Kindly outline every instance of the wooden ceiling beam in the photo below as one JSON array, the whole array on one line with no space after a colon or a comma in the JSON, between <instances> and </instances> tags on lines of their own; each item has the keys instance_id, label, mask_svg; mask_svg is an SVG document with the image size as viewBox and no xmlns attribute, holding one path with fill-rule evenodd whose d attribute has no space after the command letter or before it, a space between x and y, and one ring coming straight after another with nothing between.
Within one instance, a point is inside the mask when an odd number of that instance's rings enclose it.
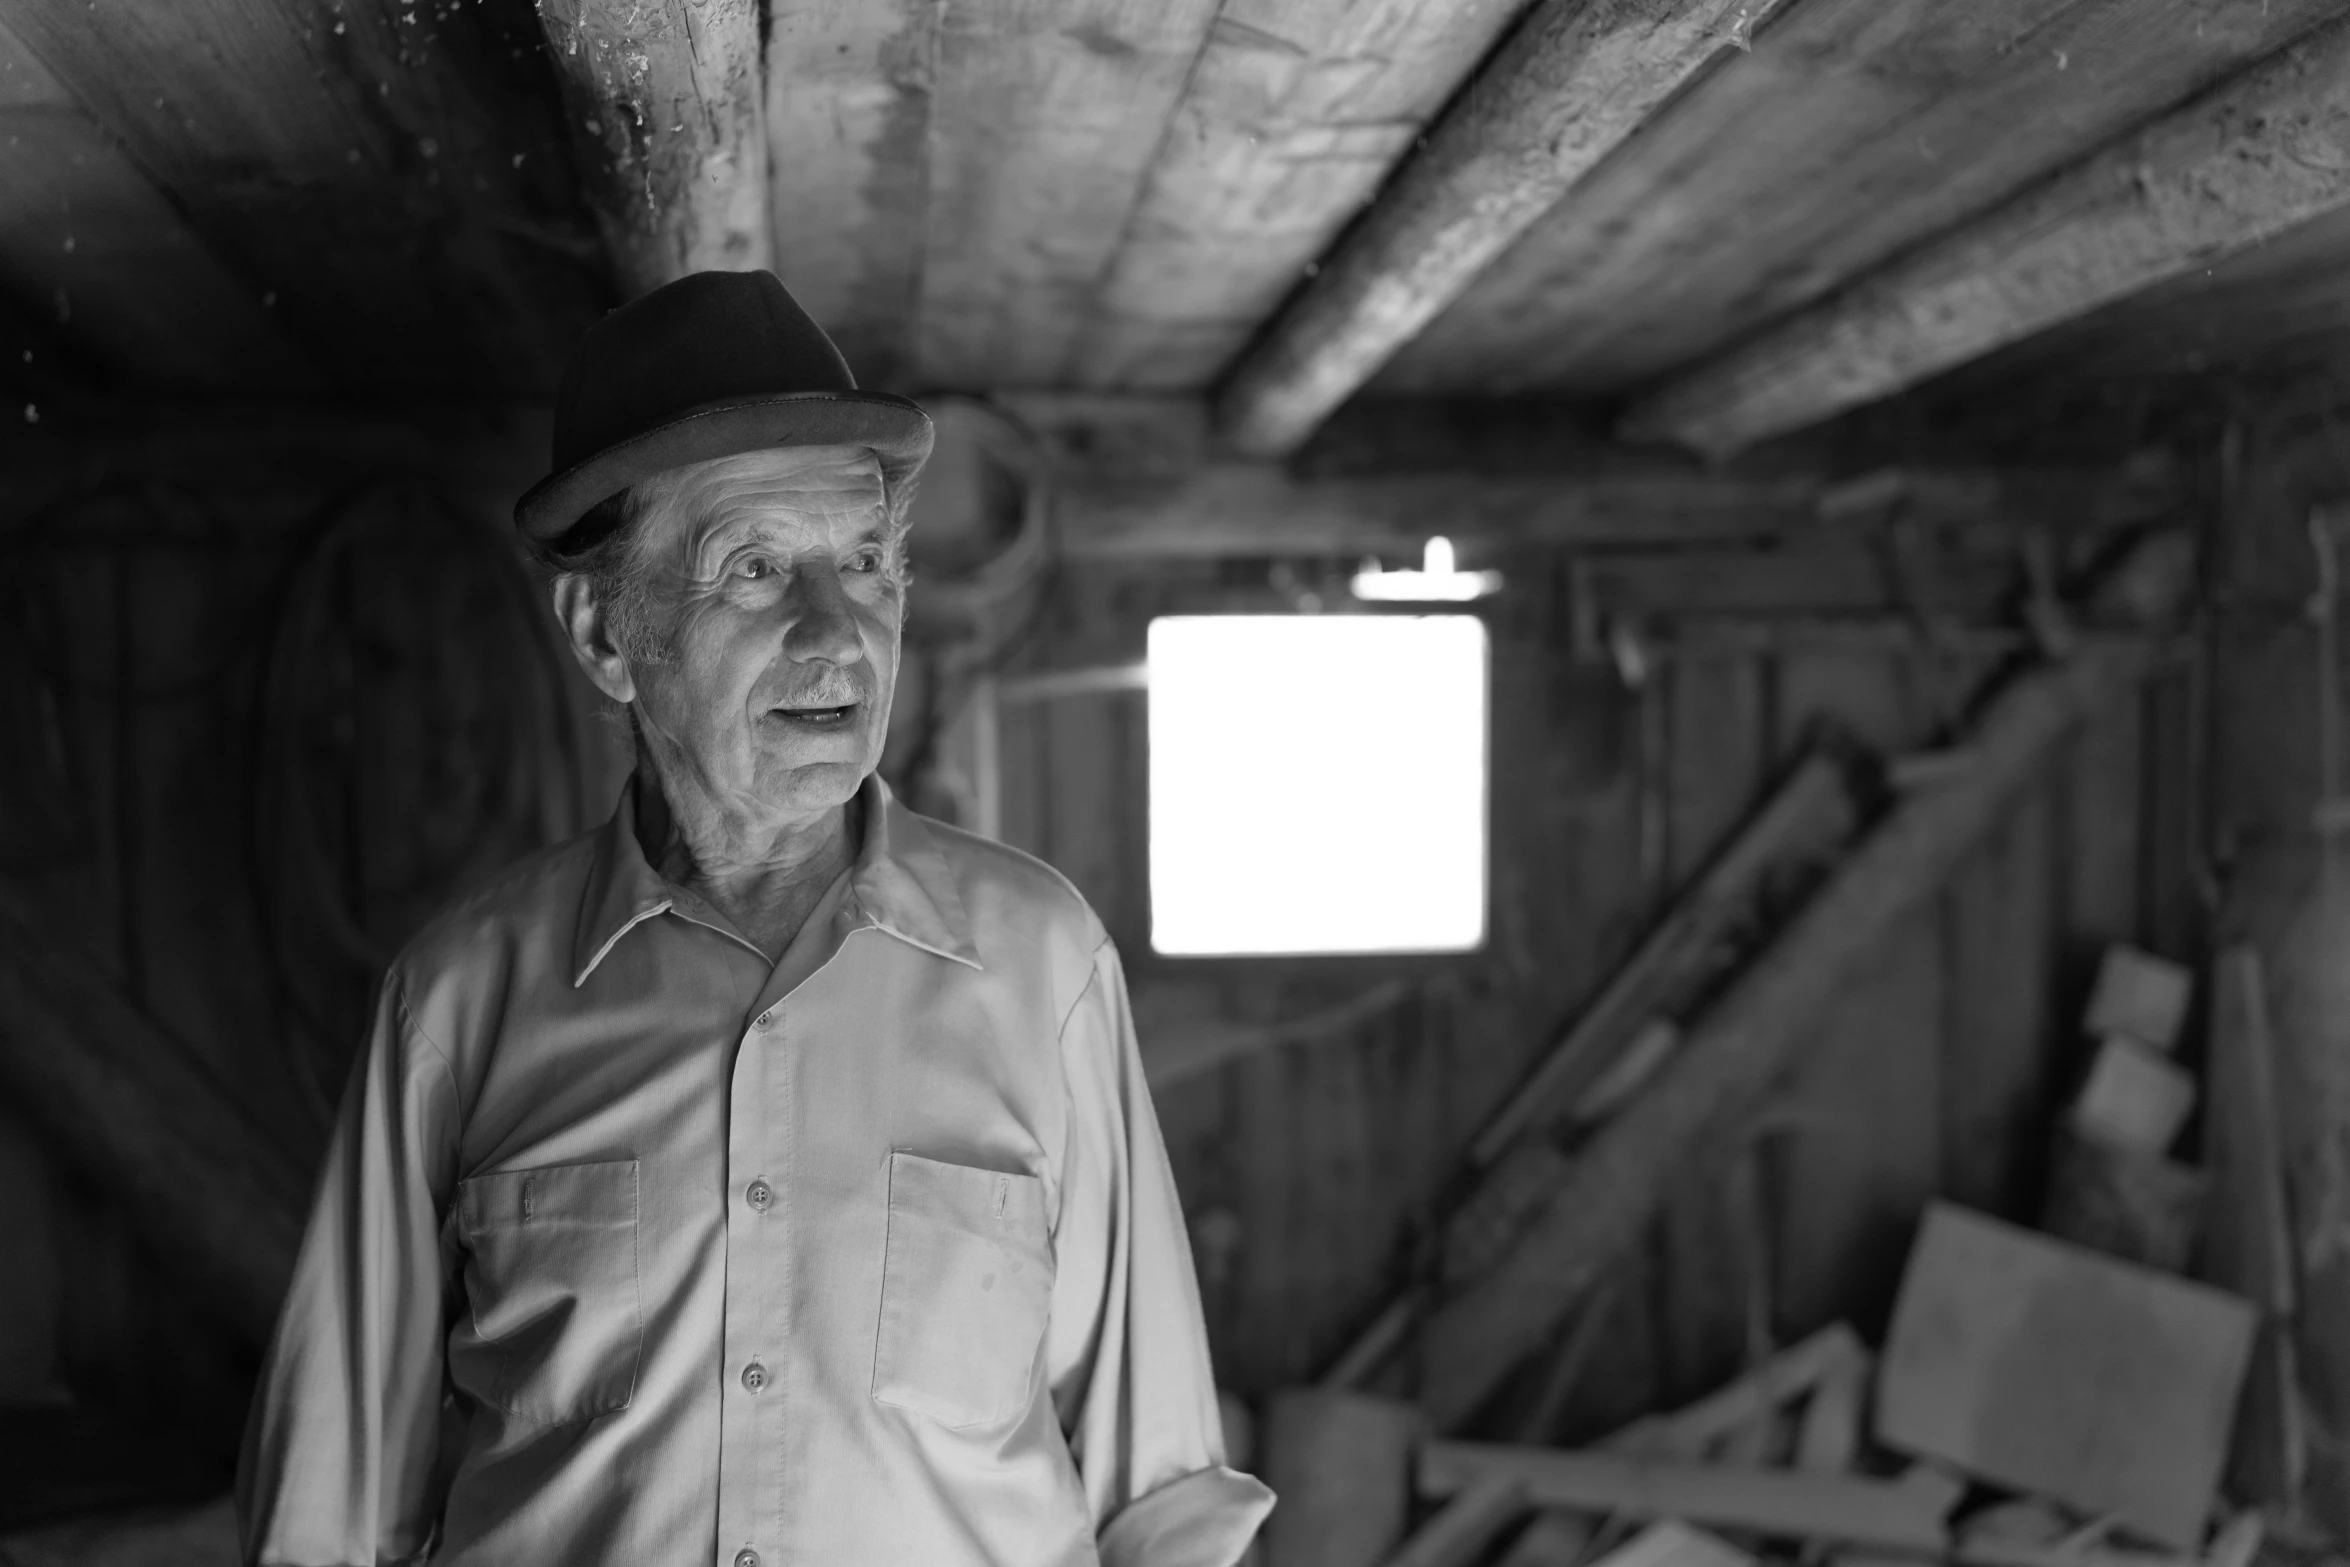
<instances>
[{"instance_id":1,"label":"wooden ceiling beam","mask_svg":"<svg viewBox=\"0 0 2350 1567\"><path fill-rule=\"evenodd\" d=\"M1667 439L1717 457L1871 401L2167 280L2197 272L2350 201L2350 17L2323 25L2265 61L1996 209L1653 392L1627 412L1621 430L1635 439Z\"/></svg>"},{"instance_id":2,"label":"wooden ceiling beam","mask_svg":"<svg viewBox=\"0 0 2350 1567\"><path fill-rule=\"evenodd\" d=\"M1188 474L1149 480L1080 469L1064 475L1054 496L1059 548L1071 560L1417 557L1430 535L1441 534L1475 551L1540 546L1606 549L1775 544L1844 524L1878 522L1897 514L1913 522L2095 528L2145 520L2169 504L2123 471L2101 468L2007 472L1989 469L1928 467L1865 476L1886 502L1849 513L1838 506L1845 487L1823 474L1740 475L1630 462L1552 476L1443 473L1305 478L1265 461L1219 461Z\"/></svg>"},{"instance_id":3,"label":"wooden ceiling beam","mask_svg":"<svg viewBox=\"0 0 2350 1567\"><path fill-rule=\"evenodd\" d=\"M1376 467L1362 459L1352 409L1330 431L1344 460L1319 474L1216 454L1199 400L1030 393L1001 399L1036 434L1054 477L1052 504L1059 549L1072 560L1416 557L1430 533L1443 533L1476 550L1548 546L1606 549L1775 544L1812 537L1849 537L1888 522L1992 531L2041 527L2092 534L2169 515L2180 492L2176 461L2152 450L2125 461L1994 468L1955 459L1858 470L1830 460L1711 467L1669 452L1508 435L1498 440L1427 441ZM191 404L86 400L32 426L0 416L0 507L34 507L61 489L123 470L187 478L248 473L256 484L321 483L360 469L415 472L475 500L493 521L545 470L546 410L525 406L233 404L215 397ZM1412 422L1431 429L1448 423L1447 404L1424 403Z\"/></svg>"},{"instance_id":4,"label":"wooden ceiling beam","mask_svg":"<svg viewBox=\"0 0 2350 1567\"><path fill-rule=\"evenodd\" d=\"M1510 395L1536 389L1621 400L1810 306L1927 240L1968 221L2272 53L2344 9L2339 0L1807 0L1774 19L1748 53L1677 100L1486 270L1456 304L1394 358L1364 394Z\"/></svg>"},{"instance_id":5,"label":"wooden ceiling beam","mask_svg":"<svg viewBox=\"0 0 2350 1567\"><path fill-rule=\"evenodd\" d=\"M1670 452L1506 427L1514 421L1492 404L1417 402L1407 411L1359 405L1335 421L1316 451L1337 459L1315 474L1219 452L1203 404L1187 397L1007 394L998 399L1036 434L1049 458L1058 546L1072 560L1416 556L1432 533L1483 550L1528 546L1625 548L1766 543L1889 520L2096 529L2148 521L2176 505L2175 465L2153 452L2119 463L2002 469L1951 461L1855 471L1827 460L1713 468ZM1458 433L1405 448L1381 434L1399 422ZM1394 461L1379 462L1372 447L1385 447Z\"/></svg>"},{"instance_id":6,"label":"wooden ceiling beam","mask_svg":"<svg viewBox=\"0 0 2350 1567\"><path fill-rule=\"evenodd\" d=\"M1775 0L1543 0L1442 114L1426 141L1234 366L1218 394L1218 422L1235 448L1259 456L1292 450L1606 155L1726 48L1741 47Z\"/></svg>"},{"instance_id":7,"label":"wooden ceiling beam","mask_svg":"<svg viewBox=\"0 0 2350 1567\"><path fill-rule=\"evenodd\" d=\"M549 52L563 84L588 197L625 294L632 297L692 271L765 269L774 263L759 0L538 0Z\"/></svg>"},{"instance_id":8,"label":"wooden ceiling beam","mask_svg":"<svg viewBox=\"0 0 2350 1567\"><path fill-rule=\"evenodd\" d=\"M1520 10L1519 0L1229 0L1216 19L1114 261L1092 302L1064 382L1094 387L1196 390L1223 370L1358 212Z\"/></svg>"}]
</instances>

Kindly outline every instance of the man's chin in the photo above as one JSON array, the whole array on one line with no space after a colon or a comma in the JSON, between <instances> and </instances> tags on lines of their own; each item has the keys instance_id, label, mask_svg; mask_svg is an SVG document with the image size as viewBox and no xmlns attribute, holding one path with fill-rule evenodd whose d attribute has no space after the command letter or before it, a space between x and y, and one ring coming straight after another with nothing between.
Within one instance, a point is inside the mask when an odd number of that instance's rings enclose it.
<instances>
[{"instance_id":1,"label":"man's chin","mask_svg":"<svg viewBox=\"0 0 2350 1567\"><path fill-rule=\"evenodd\" d=\"M797 813L819 811L842 805L854 797L877 763L863 748L800 748L797 755L767 755L759 770L758 792L770 805ZM823 755L823 750L835 750L849 754Z\"/></svg>"}]
</instances>

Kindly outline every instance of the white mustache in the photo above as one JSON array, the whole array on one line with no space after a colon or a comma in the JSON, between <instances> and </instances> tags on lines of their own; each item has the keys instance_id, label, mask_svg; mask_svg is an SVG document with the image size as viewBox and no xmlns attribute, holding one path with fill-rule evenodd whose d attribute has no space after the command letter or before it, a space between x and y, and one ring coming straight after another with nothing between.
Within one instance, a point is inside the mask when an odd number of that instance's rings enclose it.
<instances>
[{"instance_id":1,"label":"white mustache","mask_svg":"<svg viewBox=\"0 0 2350 1567\"><path fill-rule=\"evenodd\" d=\"M857 705L866 699L863 683L845 672L836 672L835 676L820 681L800 691L788 693L773 699L768 705L778 708L827 708Z\"/></svg>"}]
</instances>

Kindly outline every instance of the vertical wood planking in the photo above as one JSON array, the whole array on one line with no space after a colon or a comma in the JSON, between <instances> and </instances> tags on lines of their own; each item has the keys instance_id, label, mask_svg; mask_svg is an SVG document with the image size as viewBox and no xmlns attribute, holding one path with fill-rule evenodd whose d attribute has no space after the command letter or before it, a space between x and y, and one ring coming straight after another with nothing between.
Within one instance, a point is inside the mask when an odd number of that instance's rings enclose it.
<instances>
[{"instance_id":1,"label":"vertical wood planking","mask_svg":"<svg viewBox=\"0 0 2350 1567\"><path fill-rule=\"evenodd\" d=\"M1500 971L1503 994L1465 1033L1487 1084L1499 1083L1493 1098L1461 1105L1474 1113L1457 1124L1446 1151L1455 1154L1631 950L1654 913L1667 864L1651 854L1642 823L1652 804L1670 803L1668 727L1645 716L1664 707L1662 695L1626 693L1577 658L1561 628L1569 623L1563 605L1526 605L1497 633L1493 720L1493 843L1495 924L1490 963ZM1664 1264L1654 1248L1642 1248L1619 1263L1580 1370L1562 1398L1550 1439L1575 1440L1610 1429L1659 1402L1666 1368ZM1575 1334L1572 1328L1528 1361L1529 1390L1538 1390ZM1611 777L1594 769L1607 746L1596 734L1620 728L1628 732ZM1601 702L1624 704L1626 712L1594 713Z\"/></svg>"},{"instance_id":2,"label":"vertical wood planking","mask_svg":"<svg viewBox=\"0 0 2350 1567\"><path fill-rule=\"evenodd\" d=\"M2198 749L2195 674L2182 664L2161 672L2147 687L2142 711L2144 730L2139 762L2141 874L2140 913L2143 938L2155 951L2179 961L2198 959L2205 925L2204 890L2199 884L2199 801L2196 797L2202 771Z\"/></svg>"},{"instance_id":3,"label":"vertical wood planking","mask_svg":"<svg viewBox=\"0 0 2350 1567\"><path fill-rule=\"evenodd\" d=\"M58 1386L61 1311L65 1295L56 1180L49 1151L36 1139L35 1130L11 1105L0 1104L0 1402L23 1408L53 1395Z\"/></svg>"},{"instance_id":4,"label":"vertical wood planking","mask_svg":"<svg viewBox=\"0 0 2350 1567\"><path fill-rule=\"evenodd\" d=\"M1124 770L1123 723L1126 695L1084 695L1037 705L1044 765L1050 780L1051 815L1044 823L1043 857L1071 881L1112 929L1126 897L1124 838L1130 815L1121 805L1134 792Z\"/></svg>"},{"instance_id":5,"label":"vertical wood planking","mask_svg":"<svg viewBox=\"0 0 2350 1567\"><path fill-rule=\"evenodd\" d=\"M1826 1036L1784 1087L1777 1109L1775 1320L1781 1338L1793 1338L1848 1314L1867 1335L1882 1325L1918 1213L1940 1183L1942 971L1937 911L1929 906L1884 935L1879 961L1820 1026ZM1783 748L1789 749L1815 715L1840 723L1883 754L1897 754L1923 737L1931 717L1918 711L1916 682L1897 654L1796 653L1780 662L1777 705Z\"/></svg>"},{"instance_id":6,"label":"vertical wood planking","mask_svg":"<svg viewBox=\"0 0 2350 1567\"><path fill-rule=\"evenodd\" d=\"M2056 964L2056 790L2047 785L2025 796L1957 873L1942 902L1944 964L1942 1193L1969 1206L2022 1222L2032 1216L2053 1122L2054 1080L2049 1061Z\"/></svg>"},{"instance_id":7,"label":"vertical wood planking","mask_svg":"<svg viewBox=\"0 0 2350 1567\"><path fill-rule=\"evenodd\" d=\"M1655 1242L1662 1281L1661 1347L1668 1399L1677 1403L1698 1396L1733 1375L1745 1357L1748 1291L1770 1283L1747 1277L1754 1253L1750 1214L1739 1212L1730 1173L1745 1151L1725 1146L1686 1172L1668 1195ZM1674 887L1686 885L1755 800L1771 751L1768 702L1759 659L1683 660L1670 667L1668 862Z\"/></svg>"},{"instance_id":8,"label":"vertical wood planking","mask_svg":"<svg viewBox=\"0 0 2350 1567\"><path fill-rule=\"evenodd\" d=\"M2061 1081L2076 1073L2086 1059L2077 1024L2102 950L2108 943L2137 941L2141 930L2141 815L2144 722L2142 702L2130 702L2100 716L2075 743L2055 786L2056 807L2062 814L2056 1004L2060 1012L2053 1031L2048 1070Z\"/></svg>"}]
</instances>

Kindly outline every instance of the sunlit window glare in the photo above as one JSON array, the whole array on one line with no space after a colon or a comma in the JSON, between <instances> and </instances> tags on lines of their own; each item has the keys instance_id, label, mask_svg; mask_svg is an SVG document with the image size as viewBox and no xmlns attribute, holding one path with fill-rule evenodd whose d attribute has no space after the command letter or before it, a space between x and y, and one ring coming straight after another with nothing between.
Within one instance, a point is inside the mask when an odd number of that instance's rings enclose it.
<instances>
[{"instance_id":1,"label":"sunlit window glare","mask_svg":"<svg viewBox=\"0 0 2350 1567\"><path fill-rule=\"evenodd\" d=\"M1158 618L1149 630L1150 854L1153 946L1174 955L1459 951L1483 941L1486 898L1487 639L1480 619L1456 616L1205 616Z\"/></svg>"}]
</instances>

